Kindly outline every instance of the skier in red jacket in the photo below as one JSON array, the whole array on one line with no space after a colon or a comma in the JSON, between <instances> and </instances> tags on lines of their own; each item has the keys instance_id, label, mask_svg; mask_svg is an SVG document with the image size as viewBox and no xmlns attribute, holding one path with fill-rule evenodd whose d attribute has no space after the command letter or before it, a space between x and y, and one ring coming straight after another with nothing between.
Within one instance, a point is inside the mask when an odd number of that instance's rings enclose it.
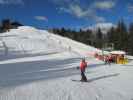
<instances>
[{"instance_id":1,"label":"skier in red jacket","mask_svg":"<svg viewBox=\"0 0 133 100\"><path fill-rule=\"evenodd\" d=\"M85 75L85 70L87 66L87 61L86 63L85 59L82 59L82 61L80 63L81 76L81 81L85 81L86 83L87 79Z\"/></svg>"}]
</instances>

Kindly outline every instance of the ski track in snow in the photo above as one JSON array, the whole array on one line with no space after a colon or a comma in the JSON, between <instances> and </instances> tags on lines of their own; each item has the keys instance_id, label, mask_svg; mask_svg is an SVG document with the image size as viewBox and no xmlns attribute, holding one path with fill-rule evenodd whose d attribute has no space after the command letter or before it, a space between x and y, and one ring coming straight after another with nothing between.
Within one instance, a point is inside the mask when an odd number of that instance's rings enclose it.
<instances>
[{"instance_id":1,"label":"ski track in snow","mask_svg":"<svg viewBox=\"0 0 133 100\"><path fill-rule=\"evenodd\" d=\"M132 60L128 65L120 65L112 64L111 66L105 65L100 61L87 54L94 53L95 51L100 52L101 51L92 47L84 45L84 44L76 42L67 38L58 36L43 30L38 30L34 28L26 26L24 26L17 29L13 29L9 32L0 35L0 94L0 100L133 100L133 90L132 86L133 82L133 64ZM88 67L86 71L87 79L88 77L88 82L78 82L80 79L80 72L77 68L82 57L86 57L88 63ZM74 81L71 80L78 80Z\"/></svg>"}]
</instances>

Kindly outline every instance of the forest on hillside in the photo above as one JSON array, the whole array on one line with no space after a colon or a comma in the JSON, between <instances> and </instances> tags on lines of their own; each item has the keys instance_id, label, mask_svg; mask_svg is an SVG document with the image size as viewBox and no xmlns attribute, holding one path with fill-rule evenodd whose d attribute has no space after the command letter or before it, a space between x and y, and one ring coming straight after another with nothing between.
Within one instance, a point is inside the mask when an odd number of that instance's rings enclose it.
<instances>
[{"instance_id":1,"label":"forest on hillside","mask_svg":"<svg viewBox=\"0 0 133 100\"><path fill-rule=\"evenodd\" d=\"M122 20L117 23L116 27L109 28L111 29L105 34L103 34L101 29L99 27L95 32L90 29L85 30L81 29L79 31L71 30L73 29L60 28L56 28L52 29L52 32L59 35L70 38L72 39L86 44L89 45L93 46L97 48L103 49L106 44L113 44L113 49L116 50L123 50L127 52L128 54L133 55L133 23L128 24L130 25L124 24L126 23Z\"/></svg>"}]
</instances>

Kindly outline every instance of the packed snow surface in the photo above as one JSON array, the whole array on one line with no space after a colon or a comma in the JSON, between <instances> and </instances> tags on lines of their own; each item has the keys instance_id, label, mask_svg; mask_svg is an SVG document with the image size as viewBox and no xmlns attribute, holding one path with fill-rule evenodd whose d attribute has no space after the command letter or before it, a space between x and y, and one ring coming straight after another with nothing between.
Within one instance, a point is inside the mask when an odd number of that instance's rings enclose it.
<instances>
[{"instance_id":1,"label":"packed snow surface","mask_svg":"<svg viewBox=\"0 0 133 100\"><path fill-rule=\"evenodd\" d=\"M72 40L67 38L52 34L47 31L43 30L39 30L35 28L27 26L22 26L17 29L13 29L6 33L0 34L0 100L133 100L133 86L132 88L133 80L133 64L132 59L128 64L124 65L118 65L114 64L108 65L104 65L104 62L100 61L96 59L92 56L95 52L102 52L97 49ZM86 71L86 75L88 79L88 82L80 82L80 72L78 68L81 58L85 57L88 64L87 70ZM129 56L131 60L131 57L133 60L133 56Z\"/></svg>"}]
</instances>

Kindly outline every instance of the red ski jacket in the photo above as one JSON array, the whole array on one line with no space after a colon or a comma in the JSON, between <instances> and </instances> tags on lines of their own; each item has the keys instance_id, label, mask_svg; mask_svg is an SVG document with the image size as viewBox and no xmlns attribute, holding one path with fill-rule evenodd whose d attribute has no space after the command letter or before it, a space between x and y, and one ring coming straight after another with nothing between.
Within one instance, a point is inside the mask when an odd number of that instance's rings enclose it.
<instances>
[{"instance_id":1,"label":"red ski jacket","mask_svg":"<svg viewBox=\"0 0 133 100\"><path fill-rule=\"evenodd\" d=\"M87 62L81 62L80 65L80 69L81 71L85 71L85 69L87 66Z\"/></svg>"}]
</instances>

